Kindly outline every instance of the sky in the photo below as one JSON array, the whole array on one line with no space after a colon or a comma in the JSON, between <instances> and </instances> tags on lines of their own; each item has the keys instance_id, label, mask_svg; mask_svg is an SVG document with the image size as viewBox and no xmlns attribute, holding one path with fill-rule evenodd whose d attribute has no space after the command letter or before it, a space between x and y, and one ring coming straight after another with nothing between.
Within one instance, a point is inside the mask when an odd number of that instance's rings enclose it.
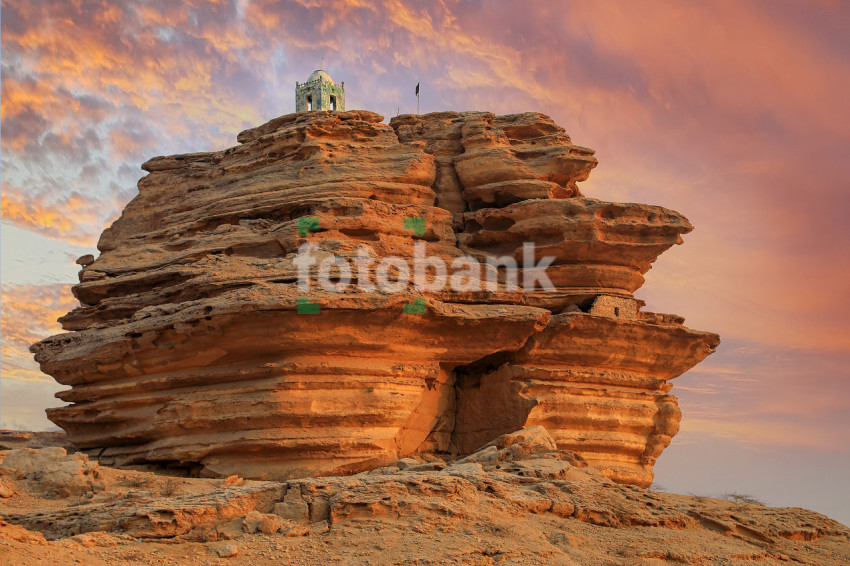
<instances>
[{"instance_id":1,"label":"sky","mask_svg":"<svg viewBox=\"0 0 850 566\"><path fill-rule=\"evenodd\" d=\"M294 110L294 85L321 66L346 86L346 108L374 110L387 117L416 111L415 84L421 82L421 112L485 110L500 114L535 111L552 116L578 144L596 149L599 165L580 189L590 198L664 205L685 214L697 229L655 263L638 295L651 311L683 314L689 327L720 333L723 342L715 355L673 382L684 415L681 431L656 465L656 482L669 491L715 496L730 492L746 493L772 505L806 507L850 523L850 288L850 3L825 0L577 2L415 1L173 1L1 0L0 122L0 428L51 428L43 409L61 404L52 394L63 388L41 373L26 348L34 341L61 330L55 319L76 306L69 287L77 278L76 257L96 251L97 237L135 194L141 163L152 156L230 148L238 132Z\"/></svg>"}]
</instances>

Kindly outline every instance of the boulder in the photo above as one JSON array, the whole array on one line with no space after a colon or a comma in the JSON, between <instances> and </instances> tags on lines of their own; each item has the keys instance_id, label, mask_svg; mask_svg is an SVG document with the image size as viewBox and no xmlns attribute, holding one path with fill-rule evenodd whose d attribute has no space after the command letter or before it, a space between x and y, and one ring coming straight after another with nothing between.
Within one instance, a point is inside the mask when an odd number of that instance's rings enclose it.
<instances>
[{"instance_id":1,"label":"boulder","mask_svg":"<svg viewBox=\"0 0 850 566\"><path fill-rule=\"evenodd\" d=\"M276 514L261 513L257 511L252 511L244 517L242 525L243 531L249 534L259 532L269 535L280 531L287 532L292 526L291 522Z\"/></svg>"},{"instance_id":2,"label":"boulder","mask_svg":"<svg viewBox=\"0 0 850 566\"><path fill-rule=\"evenodd\" d=\"M298 524L305 524L309 522L310 518L310 509L308 503L302 498L300 486L295 485L288 488L283 501L274 505L274 513L283 518Z\"/></svg>"},{"instance_id":3,"label":"boulder","mask_svg":"<svg viewBox=\"0 0 850 566\"><path fill-rule=\"evenodd\" d=\"M4 467L16 471L19 475L37 483L40 489L50 492L60 496L78 495L92 490L93 484L98 476L98 462L89 461L87 454L79 453L67 454L64 448L56 447L38 449L24 448L9 451L3 461Z\"/></svg>"},{"instance_id":4,"label":"boulder","mask_svg":"<svg viewBox=\"0 0 850 566\"><path fill-rule=\"evenodd\" d=\"M0 498L9 498L15 495L15 491L14 486L12 482L5 478L0 477Z\"/></svg>"}]
</instances>

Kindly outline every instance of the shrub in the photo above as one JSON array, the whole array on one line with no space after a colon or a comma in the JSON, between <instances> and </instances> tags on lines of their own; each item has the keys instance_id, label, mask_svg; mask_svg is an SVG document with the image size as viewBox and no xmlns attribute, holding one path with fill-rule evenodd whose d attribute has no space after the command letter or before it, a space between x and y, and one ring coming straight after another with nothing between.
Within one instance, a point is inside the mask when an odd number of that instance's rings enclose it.
<instances>
[{"instance_id":1,"label":"shrub","mask_svg":"<svg viewBox=\"0 0 850 566\"><path fill-rule=\"evenodd\" d=\"M167 496L172 496L176 494L182 483L179 479L175 478L170 478L164 482L161 487L161 491L162 495Z\"/></svg>"},{"instance_id":2,"label":"shrub","mask_svg":"<svg viewBox=\"0 0 850 566\"><path fill-rule=\"evenodd\" d=\"M722 494L721 498L730 501L750 504L765 505L765 503L758 499L752 496L746 494L742 494L734 492Z\"/></svg>"}]
</instances>

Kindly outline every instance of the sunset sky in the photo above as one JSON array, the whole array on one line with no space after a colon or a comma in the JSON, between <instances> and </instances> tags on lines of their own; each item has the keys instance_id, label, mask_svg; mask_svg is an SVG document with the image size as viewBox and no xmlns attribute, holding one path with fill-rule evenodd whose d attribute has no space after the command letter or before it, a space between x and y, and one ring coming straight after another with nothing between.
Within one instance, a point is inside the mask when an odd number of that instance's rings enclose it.
<instances>
[{"instance_id":1,"label":"sunset sky","mask_svg":"<svg viewBox=\"0 0 850 566\"><path fill-rule=\"evenodd\" d=\"M237 132L294 110L294 86L322 64L336 81L345 81L347 109L370 109L386 116L416 111L415 84L421 82L421 111L486 110L500 114L534 110L552 116L578 144L596 149L600 164L581 188L587 197L663 205L685 214L697 229L656 263L638 294L652 311L682 314L690 327L720 333L723 342L717 353L673 383L684 415L681 431L656 465L656 481L670 491L714 495L732 491L750 494L774 505L808 507L850 524L850 223L850 3L833 1L659 2L338 1L101 2L82 0L2 0L2 267L0 428L47 429L44 408L61 404L51 396L62 387L40 372L27 350L29 344L61 329L54 320L76 304L68 289L77 278L76 257L95 252L97 237L135 194L141 163L155 155L214 150L235 145Z\"/></svg>"}]
</instances>

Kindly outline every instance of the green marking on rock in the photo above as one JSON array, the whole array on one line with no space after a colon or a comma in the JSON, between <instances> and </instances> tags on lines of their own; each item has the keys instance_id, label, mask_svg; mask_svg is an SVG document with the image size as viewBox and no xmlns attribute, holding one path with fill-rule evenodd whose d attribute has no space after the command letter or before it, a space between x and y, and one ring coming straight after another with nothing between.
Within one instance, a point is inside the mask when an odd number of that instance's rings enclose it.
<instances>
[{"instance_id":1,"label":"green marking on rock","mask_svg":"<svg viewBox=\"0 0 850 566\"><path fill-rule=\"evenodd\" d=\"M426 304L424 298L417 298L411 303L405 304L403 308L403 314L413 314L420 315L425 314L426 310Z\"/></svg>"},{"instance_id":2,"label":"green marking on rock","mask_svg":"<svg viewBox=\"0 0 850 566\"><path fill-rule=\"evenodd\" d=\"M408 230L412 230L416 236L423 236L426 231L426 219L423 217L410 217L404 219L404 229Z\"/></svg>"},{"instance_id":3,"label":"green marking on rock","mask_svg":"<svg viewBox=\"0 0 850 566\"><path fill-rule=\"evenodd\" d=\"M298 235L303 236L307 235L311 231L318 230L320 227L320 219L316 217L299 217L298 220Z\"/></svg>"},{"instance_id":4,"label":"green marking on rock","mask_svg":"<svg viewBox=\"0 0 850 566\"><path fill-rule=\"evenodd\" d=\"M320 314L320 305L318 304L309 303L309 299L305 298L297 298L297 314Z\"/></svg>"}]
</instances>

